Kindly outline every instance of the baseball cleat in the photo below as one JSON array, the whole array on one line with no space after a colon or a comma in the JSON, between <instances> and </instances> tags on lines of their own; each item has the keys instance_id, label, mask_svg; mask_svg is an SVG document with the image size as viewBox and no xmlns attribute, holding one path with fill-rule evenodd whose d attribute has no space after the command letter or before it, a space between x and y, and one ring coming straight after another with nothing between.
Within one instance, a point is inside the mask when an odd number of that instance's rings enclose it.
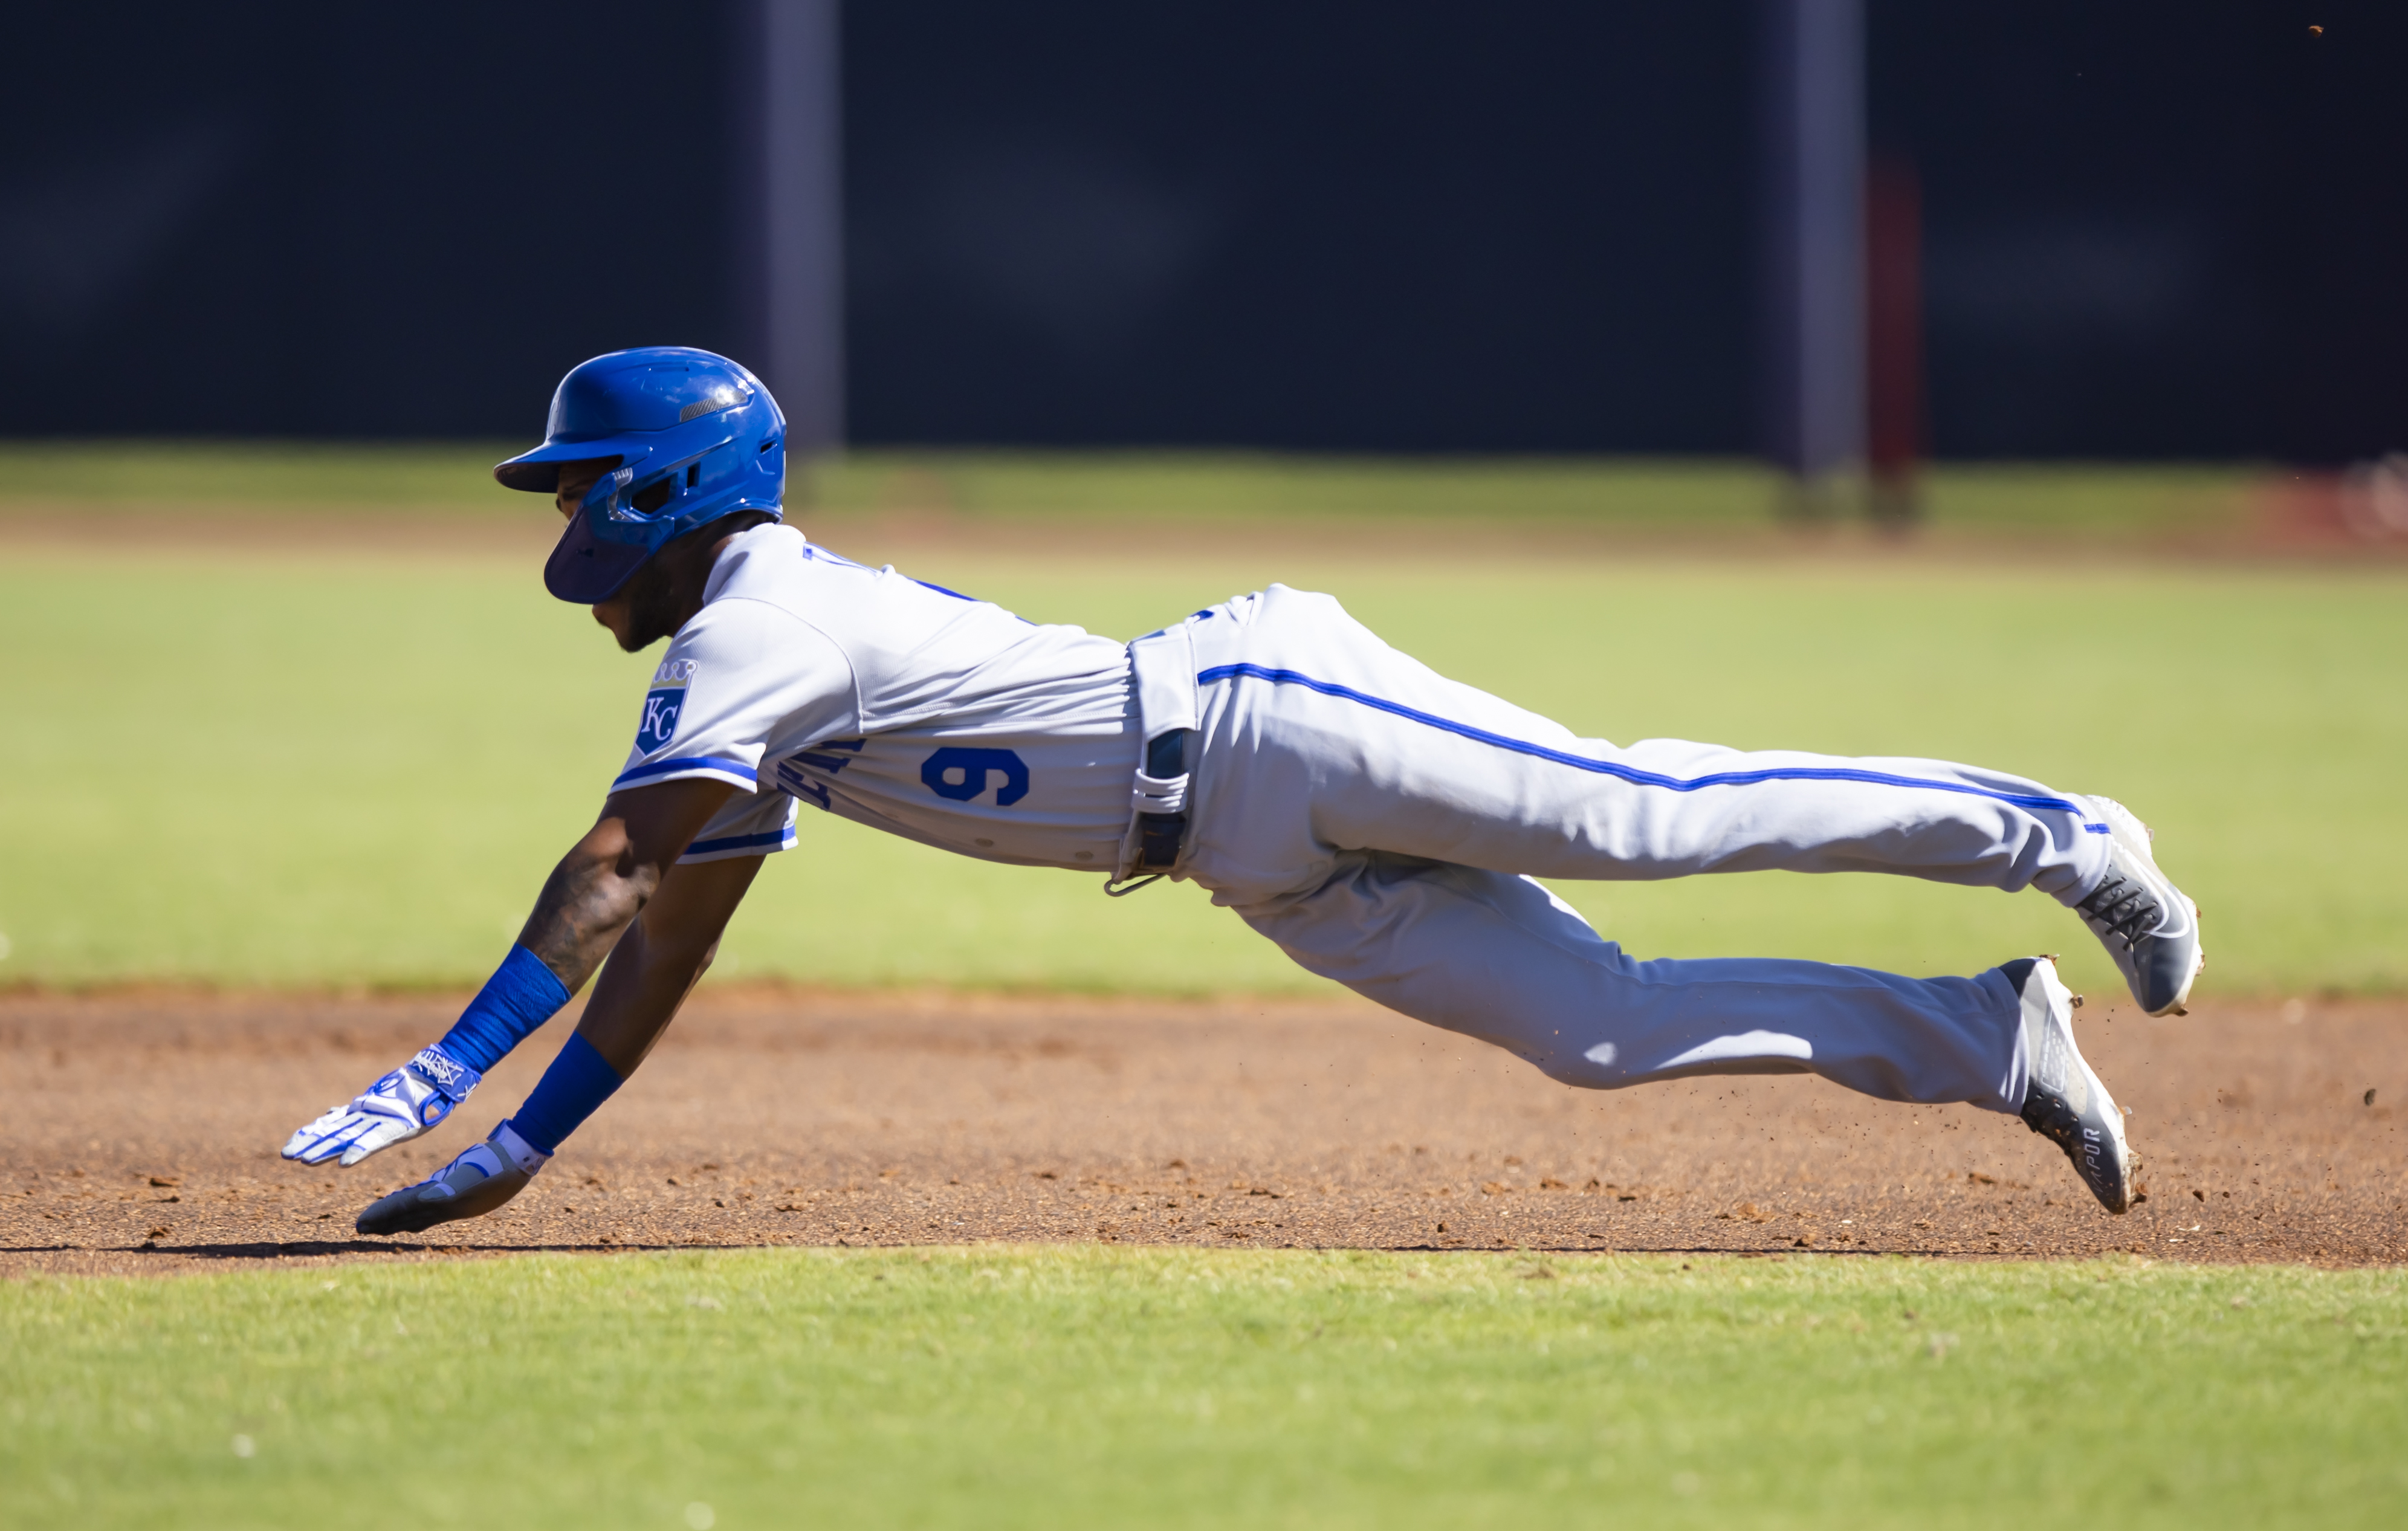
<instances>
[{"instance_id":1,"label":"baseball cleat","mask_svg":"<svg viewBox=\"0 0 2408 1531\"><path fill-rule=\"evenodd\" d=\"M504 1126L491 1138L470 1148L428 1180L381 1197L359 1214L354 1226L360 1234L384 1236L423 1232L440 1223L484 1215L507 1203L532 1180L532 1171L522 1167L512 1149L524 1147L504 1140ZM542 1158L533 1161L539 1169Z\"/></svg>"},{"instance_id":2,"label":"baseball cleat","mask_svg":"<svg viewBox=\"0 0 2408 1531\"><path fill-rule=\"evenodd\" d=\"M2049 957L2016 959L2000 968L2019 993L2024 1040L2028 1062L2028 1094L2020 1113L2028 1127L2060 1146L2087 1187L2109 1213L2121 1214L2129 1210L2136 1165L2126 1143L2122 1113L2078 1050L2072 1028L2073 996L2060 980Z\"/></svg>"},{"instance_id":3,"label":"baseball cleat","mask_svg":"<svg viewBox=\"0 0 2408 1531\"><path fill-rule=\"evenodd\" d=\"M2097 888L2072 907L2103 943L2143 1010L2153 1016L2185 1013L2192 984L2204 964L2198 907L2158 870L2151 852L2151 832L2135 815L2111 798L2091 798L2110 830L2108 867Z\"/></svg>"}]
</instances>

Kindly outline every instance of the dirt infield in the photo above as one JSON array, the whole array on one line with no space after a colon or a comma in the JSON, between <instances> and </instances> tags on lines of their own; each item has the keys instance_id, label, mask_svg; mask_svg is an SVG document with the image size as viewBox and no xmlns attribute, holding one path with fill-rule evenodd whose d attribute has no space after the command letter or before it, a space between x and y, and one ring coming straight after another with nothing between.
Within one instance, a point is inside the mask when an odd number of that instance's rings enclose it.
<instances>
[{"instance_id":1,"label":"dirt infield","mask_svg":"<svg viewBox=\"0 0 2408 1531\"><path fill-rule=\"evenodd\" d=\"M458 1000L147 994L0 997L0 1273L150 1273L272 1262L426 1258L434 1252L1082 1239L1258 1246L1878 1252L2023 1258L2130 1251L2163 1259L2367 1265L2408 1258L2408 1151L2397 1111L2408 1094L2408 1007L2396 1002L2221 1006L2164 1022L2093 1003L2085 1046L2128 1108L2148 1200L2122 1220L2100 1214L2056 1152L2013 1121L1969 1109L1885 1106L1805 1078L1702 1080L1608 1095L1564 1089L1507 1056L1352 1001L1202 1003L734 991L705 993L643 1070L519 1201L496 1216L410 1240L355 1239L350 1219L375 1195L423 1175L520 1100L564 1034L561 1021L499 1068L462 1121L350 1172L288 1166L274 1152L290 1129L442 1031Z\"/></svg>"}]
</instances>

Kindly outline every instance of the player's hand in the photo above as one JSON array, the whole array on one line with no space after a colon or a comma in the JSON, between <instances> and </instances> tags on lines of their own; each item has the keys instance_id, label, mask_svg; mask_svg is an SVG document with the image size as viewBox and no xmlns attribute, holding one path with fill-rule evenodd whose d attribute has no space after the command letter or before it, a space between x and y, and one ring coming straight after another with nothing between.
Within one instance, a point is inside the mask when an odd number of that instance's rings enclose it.
<instances>
[{"instance_id":1,"label":"player's hand","mask_svg":"<svg viewBox=\"0 0 2408 1531\"><path fill-rule=\"evenodd\" d=\"M533 1179L502 1140L504 1129L497 1127L495 1137L473 1146L428 1180L381 1197L358 1215L354 1227L361 1234L384 1236L421 1232L444 1223L483 1215L503 1206ZM548 1156L530 1156L528 1161L539 1168Z\"/></svg>"},{"instance_id":2,"label":"player's hand","mask_svg":"<svg viewBox=\"0 0 2408 1531\"><path fill-rule=\"evenodd\" d=\"M382 1077L347 1105L335 1107L295 1132L282 1149L282 1157L310 1165L321 1164L339 1153L342 1166L352 1166L372 1153L422 1134L448 1116L481 1080L481 1074L451 1057L437 1045L423 1049L409 1064Z\"/></svg>"}]
</instances>

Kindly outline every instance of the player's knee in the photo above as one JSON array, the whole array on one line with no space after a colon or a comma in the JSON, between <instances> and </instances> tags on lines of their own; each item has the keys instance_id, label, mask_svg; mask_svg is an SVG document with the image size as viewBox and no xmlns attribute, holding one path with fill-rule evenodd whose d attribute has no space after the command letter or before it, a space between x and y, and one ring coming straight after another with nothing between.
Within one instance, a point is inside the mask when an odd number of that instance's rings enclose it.
<instances>
[{"instance_id":1,"label":"player's knee","mask_svg":"<svg viewBox=\"0 0 2408 1531\"><path fill-rule=\"evenodd\" d=\"M1576 1088L1594 1089L1614 1089L1634 1082L1620 1066L1616 1047L1611 1042L1598 1042L1583 1051L1557 1048L1535 1056L1525 1054L1528 1061L1553 1080Z\"/></svg>"}]
</instances>

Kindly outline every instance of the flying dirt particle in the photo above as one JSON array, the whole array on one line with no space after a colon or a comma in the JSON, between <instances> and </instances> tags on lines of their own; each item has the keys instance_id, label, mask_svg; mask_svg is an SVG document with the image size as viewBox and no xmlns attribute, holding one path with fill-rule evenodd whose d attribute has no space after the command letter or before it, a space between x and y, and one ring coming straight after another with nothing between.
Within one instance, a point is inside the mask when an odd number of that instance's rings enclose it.
<instances>
[{"instance_id":1,"label":"flying dirt particle","mask_svg":"<svg viewBox=\"0 0 2408 1531\"><path fill-rule=\"evenodd\" d=\"M2363 1094L2363 1104L2368 1107L2372 1107L2375 1103L2377 1089L2370 1088Z\"/></svg>"},{"instance_id":2,"label":"flying dirt particle","mask_svg":"<svg viewBox=\"0 0 2408 1531\"><path fill-rule=\"evenodd\" d=\"M2308 29L2312 35L2320 36L2323 34L2324 28L2320 25L2311 24Z\"/></svg>"}]
</instances>

